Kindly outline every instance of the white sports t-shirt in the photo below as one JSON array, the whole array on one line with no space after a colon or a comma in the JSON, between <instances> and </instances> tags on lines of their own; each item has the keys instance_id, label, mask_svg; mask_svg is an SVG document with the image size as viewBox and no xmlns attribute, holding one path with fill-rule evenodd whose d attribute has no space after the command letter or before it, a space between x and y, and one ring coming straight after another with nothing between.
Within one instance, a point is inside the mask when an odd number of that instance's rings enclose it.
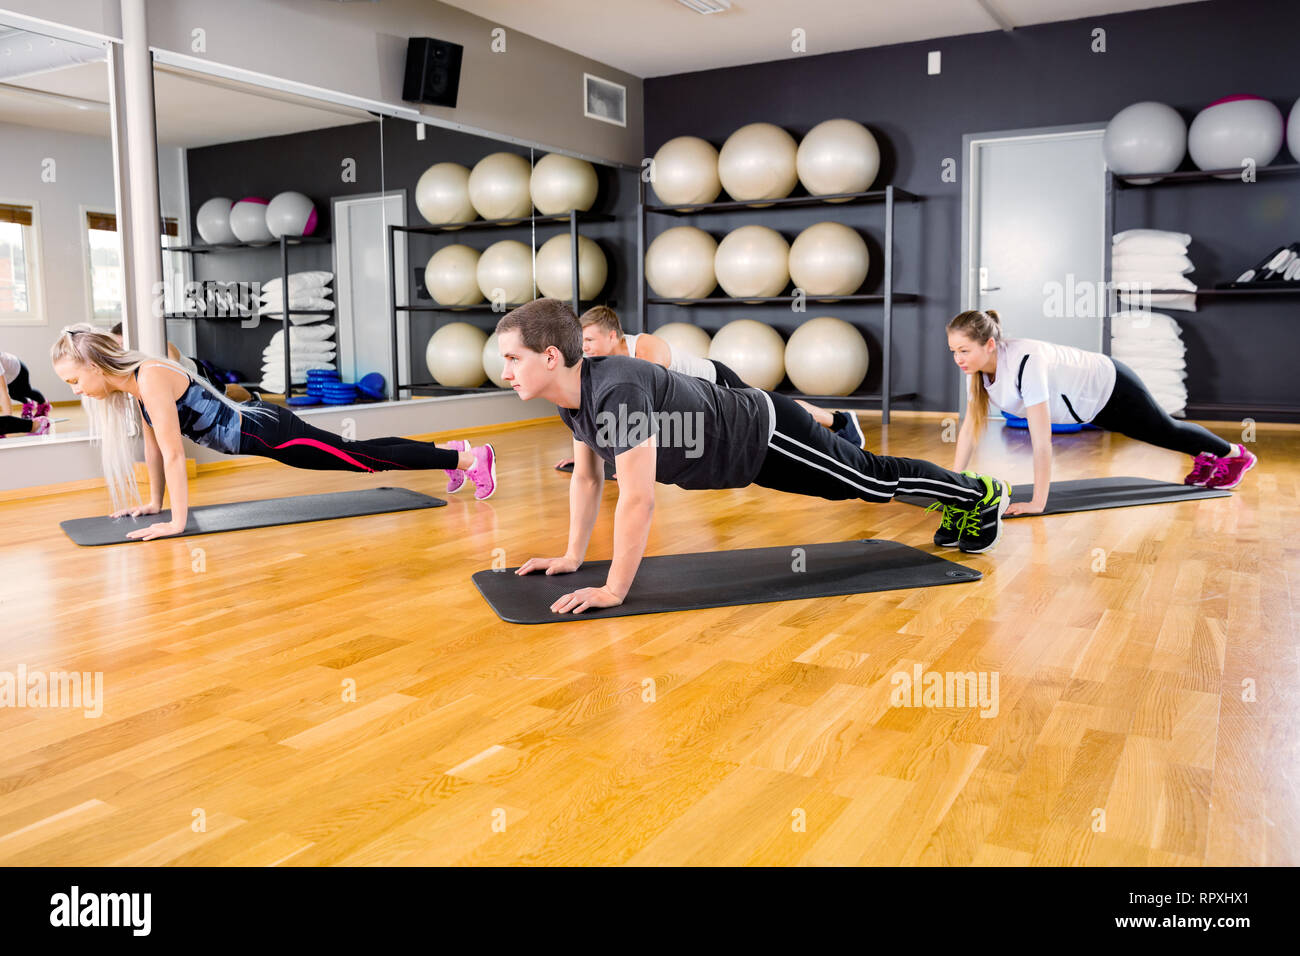
<instances>
[{"instance_id":1,"label":"white sports t-shirt","mask_svg":"<svg viewBox=\"0 0 1300 956\"><path fill-rule=\"evenodd\" d=\"M1107 355L1039 340L1007 338L998 346L996 380L991 382L986 374L982 377L991 402L1002 410L1018 417L1026 417L1027 407L1047 401L1052 424L1074 424L1090 422L1106 404L1114 389L1116 373L1113 361ZM968 379L968 387L973 390L973 383Z\"/></svg>"},{"instance_id":2,"label":"white sports t-shirt","mask_svg":"<svg viewBox=\"0 0 1300 956\"><path fill-rule=\"evenodd\" d=\"M20 373L21 365L19 358L11 353L4 352L0 352L0 377L2 377L6 384L12 383Z\"/></svg>"},{"instance_id":3,"label":"white sports t-shirt","mask_svg":"<svg viewBox=\"0 0 1300 956\"><path fill-rule=\"evenodd\" d=\"M716 384L717 368L710 360L696 357L689 354L677 354L669 344L670 362L668 370L697 378L703 379ZM626 334L624 337L630 357L636 357L636 344L641 334Z\"/></svg>"}]
</instances>

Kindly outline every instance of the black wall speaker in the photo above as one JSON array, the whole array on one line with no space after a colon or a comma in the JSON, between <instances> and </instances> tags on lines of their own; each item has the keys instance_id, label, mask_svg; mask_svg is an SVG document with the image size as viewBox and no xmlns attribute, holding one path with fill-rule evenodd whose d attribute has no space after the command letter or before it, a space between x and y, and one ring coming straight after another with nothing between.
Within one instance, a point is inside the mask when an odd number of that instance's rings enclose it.
<instances>
[{"instance_id":1,"label":"black wall speaker","mask_svg":"<svg viewBox=\"0 0 1300 956\"><path fill-rule=\"evenodd\" d=\"M448 107L456 107L463 50L462 45L436 39L411 37L408 44L403 92L404 100Z\"/></svg>"}]
</instances>

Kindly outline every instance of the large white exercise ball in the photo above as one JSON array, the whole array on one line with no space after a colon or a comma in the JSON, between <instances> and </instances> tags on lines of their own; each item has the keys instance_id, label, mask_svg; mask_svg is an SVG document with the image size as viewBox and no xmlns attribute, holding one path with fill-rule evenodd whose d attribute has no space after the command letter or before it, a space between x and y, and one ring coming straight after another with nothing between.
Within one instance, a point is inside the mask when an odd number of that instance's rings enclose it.
<instances>
[{"instance_id":1,"label":"large white exercise ball","mask_svg":"<svg viewBox=\"0 0 1300 956\"><path fill-rule=\"evenodd\" d=\"M769 227L757 225L749 225L733 230L718 244L714 262L714 268L718 283L728 295L734 298L745 298L777 296L783 292L789 280L788 261L789 245L779 233Z\"/></svg>"},{"instance_id":2,"label":"large white exercise ball","mask_svg":"<svg viewBox=\"0 0 1300 956\"><path fill-rule=\"evenodd\" d=\"M802 139L797 149L796 164L798 178L811 195L826 195L868 191L875 180L880 167L880 150L875 137L865 126L851 119L830 119L817 124Z\"/></svg>"},{"instance_id":3,"label":"large white exercise ball","mask_svg":"<svg viewBox=\"0 0 1300 956\"><path fill-rule=\"evenodd\" d=\"M739 128L728 137L718 155L718 172L721 185L734 200L741 201L784 198L790 195L798 180L796 155L797 145L793 137L781 127L768 123L753 123Z\"/></svg>"},{"instance_id":4,"label":"large white exercise ball","mask_svg":"<svg viewBox=\"0 0 1300 956\"><path fill-rule=\"evenodd\" d=\"M467 306L482 302L483 296L477 282L476 270L480 259L480 251L462 244L452 244L437 250L428 260L425 271L425 285L433 299L441 305L454 306Z\"/></svg>"},{"instance_id":5,"label":"large white exercise ball","mask_svg":"<svg viewBox=\"0 0 1300 956\"><path fill-rule=\"evenodd\" d=\"M532 170L530 181L530 189L533 205L544 215L568 214L572 210L589 211L596 200L599 185L597 175L592 164L587 161L555 153L544 155Z\"/></svg>"},{"instance_id":6,"label":"large white exercise ball","mask_svg":"<svg viewBox=\"0 0 1300 956\"><path fill-rule=\"evenodd\" d=\"M240 242L252 242L269 241L274 238L267 225L266 216L268 201L260 197L247 197L235 203L231 208L229 219L231 231Z\"/></svg>"},{"instance_id":7,"label":"large white exercise ball","mask_svg":"<svg viewBox=\"0 0 1300 956\"><path fill-rule=\"evenodd\" d=\"M485 374L497 387L504 388L508 387L508 383L503 379L504 365L504 359L499 352L498 341L498 334L494 331L488 338L482 350L482 362Z\"/></svg>"},{"instance_id":8,"label":"large white exercise ball","mask_svg":"<svg viewBox=\"0 0 1300 956\"><path fill-rule=\"evenodd\" d=\"M430 339L426 348L426 364L435 381L446 387L480 387L486 378L483 361L483 352L488 336L483 330L467 323L453 322L437 330Z\"/></svg>"},{"instance_id":9,"label":"large white exercise ball","mask_svg":"<svg viewBox=\"0 0 1300 956\"><path fill-rule=\"evenodd\" d=\"M1201 169L1232 169L1238 171L1219 177L1229 179L1238 177L1244 161L1251 160L1257 168L1269 164L1279 152L1283 141L1283 118L1280 110L1268 100L1254 96L1230 96L1210 104L1194 118L1188 133L1188 150L1194 163Z\"/></svg>"},{"instance_id":10,"label":"large white exercise ball","mask_svg":"<svg viewBox=\"0 0 1300 956\"><path fill-rule=\"evenodd\" d=\"M870 357L866 341L856 327L838 318L823 316L806 321L796 329L786 344L784 358L786 372L795 388L806 394L848 395L856 391L866 378Z\"/></svg>"},{"instance_id":11,"label":"large white exercise ball","mask_svg":"<svg viewBox=\"0 0 1300 956\"><path fill-rule=\"evenodd\" d=\"M538 249L535 266L537 286L543 296L567 300L573 299L572 248L569 234L562 234L549 239ZM578 236L579 300L593 300L604 287L608 272L608 265L604 253L594 241L585 236Z\"/></svg>"},{"instance_id":12,"label":"large white exercise ball","mask_svg":"<svg viewBox=\"0 0 1300 956\"><path fill-rule=\"evenodd\" d=\"M868 248L864 240L855 230L838 222L824 221L810 226L802 231L790 246L788 259L789 273L794 286L810 296L832 296L853 294L861 287L867 276L870 260Z\"/></svg>"},{"instance_id":13,"label":"large white exercise ball","mask_svg":"<svg viewBox=\"0 0 1300 956\"><path fill-rule=\"evenodd\" d=\"M681 226L666 230L653 240L646 252L645 275L647 283L656 296L677 299L703 298L711 294L718 284L713 267L718 244L707 232L693 226Z\"/></svg>"},{"instance_id":14,"label":"large white exercise ball","mask_svg":"<svg viewBox=\"0 0 1300 956\"><path fill-rule=\"evenodd\" d=\"M418 210L429 224L438 225L471 221L476 218L475 208L470 200L469 187L470 170L461 164L452 162L441 162L431 166L420 176L415 188L415 201Z\"/></svg>"},{"instance_id":15,"label":"large white exercise ball","mask_svg":"<svg viewBox=\"0 0 1300 956\"><path fill-rule=\"evenodd\" d=\"M708 358L711 341L707 332L696 325L683 322L672 322L656 328L653 334L668 344L674 356L685 355L703 359Z\"/></svg>"},{"instance_id":16,"label":"large white exercise ball","mask_svg":"<svg viewBox=\"0 0 1300 956\"><path fill-rule=\"evenodd\" d=\"M779 334L770 326L754 320L740 319L724 325L714 336L710 345L708 358L726 364L750 386L766 390L774 389L784 379L784 343Z\"/></svg>"},{"instance_id":17,"label":"large white exercise ball","mask_svg":"<svg viewBox=\"0 0 1300 956\"><path fill-rule=\"evenodd\" d=\"M286 191L275 195L265 209L266 224L273 237L278 238L282 236L309 236L313 234L318 224L317 212L313 203L305 194L294 191Z\"/></svg>"},{"instance_id":18,"label":"large white exercise ball","mask_svg":"<svg viewBox=\"0 0 1300 956\"><path fill-rule=\"evenodd\" d=\"M196 215L196 228L203 241L210 244L231 243L238 241L230 225L230 214L234 204L233 200L223 197L214 197L204 202L199 208Z\"/></svg>"},{"instance_id":19,"label":"large white exercise ball","mask_svg":"<svg viewBox=\"0 0 1300 956\"><path fill-rule=\"evenodd\" d=\"M1289 113L1287 123L1287 146L1294 162L1300 163L1300 99L1296 99Z\"/></svg>"},{"instance_id":20,"label":"large white exercise ball","mask_svg":"<svg viewBox=\"0 0 1300 956\"><path fill-rule=\"evenodd\" d=\"M1148 172L1173 172L1182 163L1187 144L1187 125L1179 113L1168 105L1151 100L1132 104L1119 111L1109 122L1103 136L1103 153L1108 166L1115 175ZM1158 181L1158 176L1130 180L1136 184L1147 184Z\"/></svg>"},{"instance_id":21,"label":"large white exercise ball","mask_svg":"<svg viewBox=\"0 0 1300 956\"><path fill-rule=\"evenodd\" d=\"M498 152L485 157L475 165L469 176L468 183L469 197L473 207L482 218L490 220L516 220L529 217L532 211L530 184L531 169L528 160L514 153Z\"/></svg>"},{"instance_id":22,"label":"large white exercise ball","mask_svg":"<svg viewBox=\"0 0 1300 956\"><path fill-rule=\"evenodd\" d=\"M701 138L692 136L679 136L664 143L654 155L652 163L652 188L659 201L665 205L710 203L717 199L722 187L718 172L718 151L713 145Z\"/></svg>"},{"instance_id":23,"label":"large white exercise ball","mask_svg":"<svg viewBox=\"0 0 1300 956\"><path fill-rule=\"evenodd\" d=\"M533 260L531 246L516 240L502 240L487 247L478 260L476 271L477 284L484 297L494 303L514 305L530 301L534 298L533 277Z\"/></svg>"}]
</instances>

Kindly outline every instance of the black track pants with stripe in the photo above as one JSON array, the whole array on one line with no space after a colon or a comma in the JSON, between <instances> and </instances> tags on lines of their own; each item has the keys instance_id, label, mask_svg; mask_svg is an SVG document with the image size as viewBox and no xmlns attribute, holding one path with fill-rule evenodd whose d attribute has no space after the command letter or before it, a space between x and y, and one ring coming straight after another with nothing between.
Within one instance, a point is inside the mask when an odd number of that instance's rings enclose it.
<instances>
[{"instance_id":1,"label":"black track pants with stripe","mask_svg":"<svg viewBox=\"0 0 1300 956\"><path fill-rule=\"evenodd\" d=\"M782 491L834 500L855 498L876 502L887 502L897 493L930 495L945 503L967 508L977 503L986 492L982 481L950 471L925 460L873 455L836 436L821 426L797 403L784 395L770 393L776 414L775 429L762 466L754 481L757 485Z\"/></svg>"}]
</instances>

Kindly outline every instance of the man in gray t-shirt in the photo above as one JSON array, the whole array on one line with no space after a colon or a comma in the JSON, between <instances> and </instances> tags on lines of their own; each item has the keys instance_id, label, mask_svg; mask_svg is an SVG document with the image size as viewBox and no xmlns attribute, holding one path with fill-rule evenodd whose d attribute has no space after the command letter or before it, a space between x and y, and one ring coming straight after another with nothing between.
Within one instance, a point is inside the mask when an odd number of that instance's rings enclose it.
<instances>
[{"instance_id":1,"label":"man in gray t-shirt","mask_svg":"<svg viewBox=\"0 0 1300 956\"><path fill-rule=\"evenodd\" d=\"M774 415L770 398L762 390L722 388L699 378L673 373L656 364L622 356L588 357L580 360L581 387L580 404L576 409L560 407L559 414L576 438L608 463L654 437L656 446L655 482L693 489L739 488L751 484L760 470L773 429Z\"/></svg>"},{"instance_id":2,"label":"man in gray t-shirt","mask_svg":"<svg viewBox=\"0 0 1300 956\"><path fill-rule=\"evenodd\" d=\"M672 372L655 364L618 356L583 359L581 325L568 305L556 299L540 299L507 313L497 326L498 346L504 362L503 377L524 401L539 396L555 403L574 436L574 472L570 487L570 534L563 557L529 559L516 573L568 574L582 565L604 490L601 460L616 462L619 497L615 519L613 557L605 585L564 594L551 607L557 614L618 605L628 593L644 553L654 508L655 482L694 488L762 487L833 500L852 498L885 503L898 493L929 495L944 504L944 519L935 543L976 554L994 548L1011 494L1006 482L986 476L952 472L928 461L874 455L832 435L787 395L746 388L728 388Z\"/></svg>"}]
</instances>

